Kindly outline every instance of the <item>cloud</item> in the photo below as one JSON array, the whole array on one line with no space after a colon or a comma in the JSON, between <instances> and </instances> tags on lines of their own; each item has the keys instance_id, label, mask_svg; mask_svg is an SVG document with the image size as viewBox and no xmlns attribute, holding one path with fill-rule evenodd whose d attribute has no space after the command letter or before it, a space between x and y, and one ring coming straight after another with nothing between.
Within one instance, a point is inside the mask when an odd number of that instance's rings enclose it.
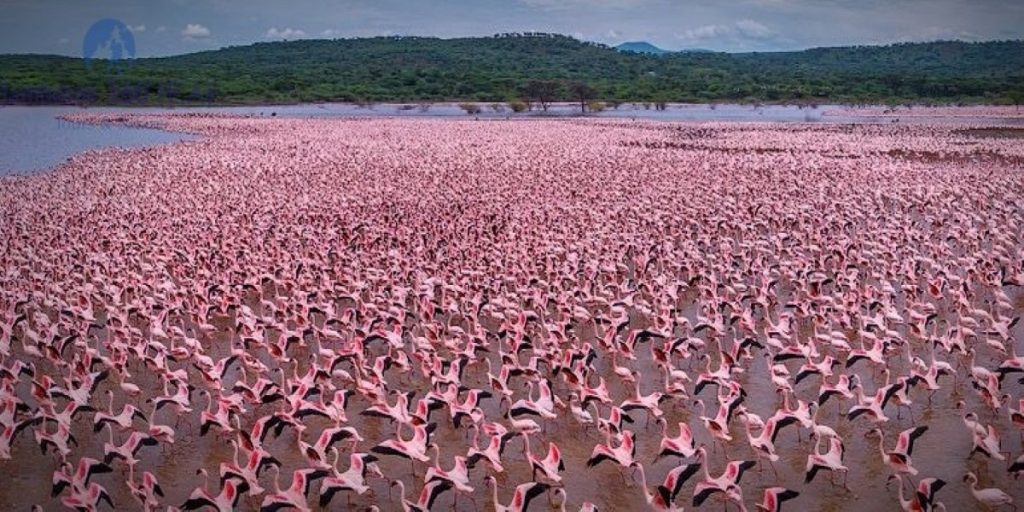
<instances>
[{"instance_id":1,"label":"cloud","mask_svg":"<svg viewBox=\"0 0 1024 512\"><path fill-rule=\"evenodd\" d=\"M680 39L693 42L721 39L740 40L761 40L773 38L777 34L763 24L750 19L744 19L731 24L710 24L687 30L676 37Z\"/></svg>"},{"instance_id":2,"label":"cloud","mask_svg":"<svg viewBox=\"0 0 1024 512\"><path fill-rule=\"evenodd\" d=\"M774 35L774 33L764 25L756 21L747 19L736 22L735 26L739 33L750 38L765 38Z\"/></svg>"},{"instance_id":3,"label":"cloud","mask_svg":"<svg viewBox=\"0 0 1024 512\"><path fill-rule=\"evenodd\" d=\"M678 36L682 39L689 40L707 40L729 35L733 33L732 28L724 25L713 24L711 25L704 25L693 29L689 29Z\"/></svg>"},{"instance_id":4,"label":"cloud","mask_svg":"<svg viewBox=\"0 0 1024 512\"><path fill-rule=\"evenodd\" d=\"M145 32L146 28L146 25L142 24L138 25L133 25L135 26L130 25L128 26L132 33L140 33Z\"/></svg>"},{"instance_id":5,"label":"cloud","mask_svg":"<svg viewBox=\"0 0 1024 512\"><path fill-rule=\"evenodd\" d=\"M190 24L185 25L187 26L180 32L184 39L189 40L205 39L210 37L211 31L206 27L200 24Z\"/></svg>"},{"instance_id":6,"label":"cloud","mask_svg":"<svg viewBox=\"0 0 1024 512\"><path fill-rule=\"evenodd\" d=\"M519 0L524 4L530 7L554 10L600 9L608 9L625 10L632 9L649 4L654 3L654 0Z\"/></svg>"},{"instance_id":7,"label":"cloud","mask_svg":"<svg viewBox=\"0 0 1024 512\"><path fill-rule=\"evenodd\" d=\"M899 42L951 40L975 41L983 39L979 35L969 31L955 29L948 27L943 27L931 26L916 31L915 33L907 35L898 39Z\"/></svg>"},{"instance_id":8,"label":"cloud","mask_svg":"<svg viewBox=\"0 0 1024 512\"><path fill-rule=\"evenodd\" d=\"M606 37L610 39L620 39L622 35L618 30L613 29L609 29L606 34Z\"/></svg>"},{"instance_id":9,"label":"cloud","mask_svg":"<svg viewBox=\"0 0 1024 512\"><path fill-rule=\"evenodd\" d=\"M334 38L341 37L343 33L339 30L333 29L327 29L320 32L320 35L327 38Z\"/></svg>"},{"instance_id":10,"label":"cloud","mask_svg":"<svg viewBox=\"0 0 1024 512\"><path fill-rule=\"evenodd\" d=\"M159 26L156 30L157 33L161 33L166 31L167 27L165 26Z\"/></svg>"},{"instance_id":11,"label":"cloud","mask_svg":"<svg viewBox=\"0 0 1024 512\"><path fill-rule=\"evenodd\" d=\"M276 39L300 39L306 37L306 33L302 30L298 29L286 28L280 30L274 27L272 27L266 31L265 38Z\"/></svg>"}]
</instances>

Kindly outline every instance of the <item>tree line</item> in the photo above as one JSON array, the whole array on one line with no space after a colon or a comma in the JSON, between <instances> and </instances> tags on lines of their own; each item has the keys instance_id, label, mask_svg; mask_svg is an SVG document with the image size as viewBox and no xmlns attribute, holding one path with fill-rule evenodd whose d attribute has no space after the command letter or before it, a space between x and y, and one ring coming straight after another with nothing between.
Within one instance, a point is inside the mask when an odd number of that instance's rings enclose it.
<instances>
[{"instance_id":1,"label":"tree line","mask_svg":"<svg viewBox=\"0 0 1024 512\"><path fill-rule=\"evenodd\" d=\"M440 101L528 103L543 109L553 101L573 101L587 110L593 102L664 102L859 103L1020 103L1024 90L1024 41L1003 41L980 43L946 42L814 49L798 52L750 53L683 53L652 55L629 53L555 34L526 33L479 38L444 39L417 37L388 37L260 43L172 57L112 62L39 55L0 55L0 101L7 103L153 104L203 103L238 104L345 101L350 102L425 102Z\"/></svg>"}]
</instances>

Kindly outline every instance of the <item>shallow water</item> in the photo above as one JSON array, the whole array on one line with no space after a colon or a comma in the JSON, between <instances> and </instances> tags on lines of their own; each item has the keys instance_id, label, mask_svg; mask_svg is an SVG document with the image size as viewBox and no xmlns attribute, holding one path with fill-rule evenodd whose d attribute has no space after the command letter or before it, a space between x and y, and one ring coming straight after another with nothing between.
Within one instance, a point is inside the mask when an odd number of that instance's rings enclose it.
<instances>
[{"instance_id":1,"label":"shallow water","mask_svg":"<svg viewBox=\"0 0 1024 512\"><path fill-rule=\"evenodd\" d=\"M133 112L150 113L173 112L199 112L254 116L302 118L347 117L467 117L466 112L455 103L440 103L424 108L416 104L379 104L364 106L346 103L320 104L163 108L96 107L87 109L78 107L0 106L0 175L26 172L53 167L78 152L114 146L135 147L187 140L193 137L158 130L112 125L90 126L58 120L57 116L78 112ZM588 116L612 119L628 119L685 122L765 122L884 123L893 122L893 118L823 115L836 107L831 105L815 106L768 105L762 106L721 104L710 105L671 104L664 110L658 110L650 104L627 103ZM559 103L550 106L547 112L536 110L515 115L502 104L500 111L487 104L481 104L482 111L474 117L485 119L521 119L541 117L565 117L579 115L579 105ZM1006 125L1024 125L1024 118L1008 119L919 117L899 119L904 123L982 122Z\"/></svg>"},{"instance_id":2,"label":"shallow water","mask_svg":"<svg viewBox=\"0 0 1024 512\"><path fill-rule=\"evenodd\" d=\"M764 487L781 485L799 490L803 498L786 509L855 510L896 510L896 487L885 487L886 468L880 461L876 440L863 437L873 425L863 417L851 422L839 414L839 401L834 399L820 411L819 421L835 428L845 439L850 491L831 485L825 472L811 484L803 485L804 462L813 444L793 426L784 430L776 442L778 479L769 467L749 473L742 480L747 506L752 508ZM929 402L926 390L912 391L914 421L931 429L915 446L914 464L924 475L942 478L949 483L937 496L951 510L974 510L978 506L960 479L965 470L981 468L982 486L995 485L1013 494L1019 504L1024 500L1024 489L1006 474L1005 465L976 456L966 459L971 440L954 405L960 399L1003 434L1003 449L1016 456L1021 453L1020 439L1004 413L994 415L981 406L965 377L968 369L960 362L950 359L958 371L957 384L945 377L940 380L943 387ZM549 440L560 444L567 469L563 474L571 509L590 499L605 510L642 510L642 492L623 471L608 462L587 470L584 465L594 444L605 440L592 428L584 429L565 417L546 424L547 431L531 439L532 452L542 456ZM199 467L215 475L220 462L230 459L231 448L213 432L201 438L196 430L205 399L193 393L192 413L181 417L177 442L170 448L142 448L140 468L155 472L171 505L180 505L202 480L194 475ZM49 481L56 464L51 456L41 457L30 435L21 435L15 444L12 461L0 464L15 485L0 485L0 508L23 510L38 502L47 510L59 509L59 502L49 497ZM748 370L738 379L749 393L745 406L766 419L781 403L769 381L767 364L757 349L753 360L742 365ZM637 431L637 458L646 465L650 485L656 485L679 461L667 459L651 465L660 437L660 428L639 411L629 429ZM362 452L395 433L388 421L358 415L368 402L354 396L347 408L350 421L367 440L356 448ZM529 480L529 467L521 454L522 440L511 441L503 458L507 471L499 477L501 502L508 503L515 484ZM431 417L440 426L433 439L441 446L442 464L447 467L453 456L466 453L465 431L453 428L444 409ZM289 428L279 439L267 438L266 447L284 463L282 485L287 486L291 470L307 465L295 447L295 432ZM385 474L402 480L410 491L418 491L426 465L383 456L379 464ZM739 421L732 421L734 440L727 445L728 458L719 450L710 456L709 471L717 476L728 459L754 459ZM687 421L699 442L714 445L696 416L690 400L663 403L668 424ZM81 444L73 454L99 457L108 433L92 434L90 413L78 418L73 433ZM661 387L661 376L650 359L649 343L637 345L635 366L641 373L643 394ZM487 472L484 462L471 472L475 502L459 496L458 510L488 510L490 495L482 479ZM118 511L136 507L123 484L122 463L115 463L115 473L94 478L110 490ZM128 366L144 397L162 394L156 380L137 360ZM903 410L900 420L892 403L885 411L893 420L884 426L887 448L895 444L895 434L915 424ZM388 501L389 489L386 481L370 480L377 497L363 496L352 501L361 505L376 503L386 510L398 508L396 501ZM844 372L860 374L869 393L884 383L884 376L863 362ZM608 382L614 402L630 397L632 388L621 385L602 359L596 363ZM226 328L236 320L225 316L215 323L223 330L207 349L213 359L226 357ZM468 387L487 388L486 365L478 364L466 369L464 381ZM820 379L813 376L795 387L798 398L809 401L816 396ZM683 297L679 306L692 323L696 320L697 297L691 293ZM105 390L117 388L109 379L98 386L93 403L98 408L106 408ZM310 442L328 424L314 417L303 440ZM178 423L177 413L168 407L153 418L158 424ZM1006 379L1003 391L1020 397L1023 387L1014 379ZM977 362L990 368L1000 360L984 348ZM677 504L688 504L697 477L684 486ZM245 415L246 428L254 417L274 411L278 406L264 406ZM499 415L498 401L489 398L483 405L489 419ZM1021 291L1009 291L1017 315L1024 313ZM455 496L448 492L439 501L435 510L448 510ZM425 390L414 383L407 386L397 374L388 375L407 389L416 389L420 397ZM227 388L241 376L236 366L223 379ZM339 494L330 509L345 510L346 496ZM1011 335L1018 343L1024 336L1024 324L1019 324ZM704 369L699 362L685 367L692 377ZM522 397L522 379L511 382L517 398ZM699 396L710 404L714 402L714 387ZM556 378L554 392L564 398L566 389ZM251 293L246 304L257 311L261 307ZM54 376L54 369L41 364L37 371ZM291 353L298 361L306 361L304 349ZM200 377L190 365L184 365L193 381ZM17 390L23 399L29 400L24 382ZM531 510L546 510L543 496ZM123 397L119 392L113 408L119 412ZM381 346L372 346L370 357L381 355ZM258 504L243 499L241 508L250 509ZM583 342L592 336L584 327L579 334ZM914 341L914 352L927 350L920 341ZM779 300L785 303L788 292L782 285ZM706 352L717 358L714 343L710 343ZM711 502L704 510L717 510L722 504ZM270 488L270 475L262 477L263 486ZM335 304L339 311L350 306L341 301ZM895 367L893 372L906 374L906 368ZM188 320L171 317L174 325ZM786 364L795 373L798 362ZM800 325L806 337L810 326ZM498 325L485 325L493 333Z\"/></svg>"},{"instance_id":3,"label":"shallow water","mask_svg":"<svg viewBox=\"0 0 1024 512\"><path fill-rule=\"evenodd\" d=\"M0 175L29 172L48 168L59 164L71 156L84 151L114 146L135 147L175 142L192 138L187 135L152 129L140 129L117 125L107 125L93 126L67 122L57 119L59 115L78 110L67 107L9 107L0 107Z\"/></svg>"},{"instance_id":4,"label":"shallow water","mask_svg":"<svg viewBox=\"0 0 1024 512\"><path fill-rule=\"evenodd\" d=\"M930 430L915 443L913 464L924 476L942 478L948 484L937 496L951 510L976 510L978 505L961 478L966 470L985 475L981 486L996 486L1011 494L1018 503L1024 502L1024 487L1008 476L1004 464L978 455L967 458L957 455L969 453L972 441L954 404L965 399L969 410L979 411L981 421L1005 433L1017 433L1005 414L994 415L980 404L965 378L967 367L951 359L959 374L956 388L949 377L939 379L943 387L929 400L927 391L919 388L912 391L914 421L903 410L901 419L892 402L885 410L892 420L884 425L886 449L893 447L898 431L925 424ZM814 443L794 426L783 429L774 446L781 459L775 463L777 478L770 466L756 467L741 480L746 503L751 510L760 499L762 489L779 485L801 491L800 509L813 504L817 510L898 510L896 485L884 485L888 469L881 462L876 439L864 436L875 425L866 419L847 420L836 398L821 409L817 420L834 428L845 440L849 490L831 483L831 474L822 471L812 483L803 485L806 457ZM532 436L530 450L542 458L549 440L559 444L567 471L562 473L571 511L590 500L605 510L645 510L639 479L607 461L592 469L585 466L594 445L605 440L594 427L581 427L562 410L558 419L543 424L545 432ZM166 494L166 503L179 506L202 481L196 471L205 468L215 489L219 463L232 460L232 448L214 430L202 437L196 429L207 400L193 392L192 413L179 416L170 405L156 413L155 423L179 426L173 447L145 447L139 452L140 467L152 470ZM48 484L57 464L54 456L41 457L30 435L22 435L12 450L13 461L30 460L35 463L7 473L14 485L0 486L0 502L9 510L22 510L39 503L47 510L59 510L59 499L50 498ZM704 429L690 400L670 400L661 405L673 436L678 422L688 422L698 442L708 445L712 477L721 473L727 460L755 460L741 421L733 420L727 458ZM636 433L637 459L645 464L649 486L659 485L667 472L683 461L668 456L653 464L661 436L660 426L637 410L628 428ZM770 383L768 365L757 349L739 380L749 393L743 405L765 419L783 404ZM346 510L349 502L362 507L376 504L386 511L398 508L398 490L382 479L367 479L375 495L350 496L339 492L328 508L317 507L319 483L312 485L309 497L314 510ZM491 493L483 477L492 472L484 461L470 471L474 494L466 497L447 492L438 499L433 510L490 510ZM358 412L371 404L356 393L347 404L349 423L367 439L356 448L365 452L380 441L393 436L395 428L388 420L361 416ZM520 438L509 441L502 459L506 472L497 475L500 502L507 504L516 485L532 478ZM464 455L469 445L466 428L454 429L446 409L434 412L430 419L439 426L431 440L440 445L442 466L447 468L453 456ZM296 432L289 428L276 440L271 433L263 445L282 462L281 487L287 487L292 470L309 467L296 448ZM385 476L402 480L410 493L418 493L427 465L383 455L378 463ZM74 452L101 458L108 432L92 433L90 414L81 414L72 432L81 445ZM122 481L127 475L121 462L114 462L115 472L93 477L108 489L118 511L137 507ZM637 345L635 366L642 372L641 391L645 394L662 387L661 373L652 361L648 345ZM146 397L162 394L158 381L136 360L128 367ZM615 403L632 396L632 388L621 384L603 361L597 362ZM862 375L867 393L886 383L883 375L862 362L845 373ZM481 359L465 370L464 385L488 390L485 364ZM821 379L813 375L795 387L798 399L815 400ZM334 425L322 418L310 417L303 440L313 443L321 430ZM116 390L116 384L109 379L98 386L94 403L100 410L107 407L106 389ZM221 331L208 354L216 359L226 356L227 338ZM1023 449L1018 435L1006 435L1001 446L1015 457ZM684 486L676 503L688 507L699 473ZM500 417L502 410L495 399L486 399L481 406L489 418ZM1022 386L1008 377L1003 390L1020 397ZM258 500L242 497L239 510L258 510ZM227 389L241 376L236 365L223 379ZM715 391L710 385L698 396L713 406ZM565 397L564 383L551 378L554 393ZM402 389L415 389L419 398L427 390L415 380ZM531 510L547 510L544 494L531 505ZM260 476L265 489L272 489L272 471ZM713 498L700 507L704 510L717 510L721 503ZM694 377L704 369L700 362L684 368ZM1016 293L1017 314L1023 313L1024 293ZM279 405L256 408L259 415L272 413ZM306 360L307 348L294 351L295 360ZM509 381L518 398L522 378ZM118 392L113 411L120 412L124 397ZM1015 340L1024 339L1024 326L1015 327ZM694 321L696 309L690 304L683 312ZM979 363L991 367L1000 360L979 358ZM348 462L346 449L339 465L344 472ZM801 363L791 362L786 364L795 375ZM21 386L21 397L30 401L27 386ZM153 409L135 401L148 416ZM378 345L371 357L385 353ZM217 326L234 323L225 317ZM492 365L501 364L492 354ZM125 438L116 434L118 445Z\"/></svg>"}]
</instances>

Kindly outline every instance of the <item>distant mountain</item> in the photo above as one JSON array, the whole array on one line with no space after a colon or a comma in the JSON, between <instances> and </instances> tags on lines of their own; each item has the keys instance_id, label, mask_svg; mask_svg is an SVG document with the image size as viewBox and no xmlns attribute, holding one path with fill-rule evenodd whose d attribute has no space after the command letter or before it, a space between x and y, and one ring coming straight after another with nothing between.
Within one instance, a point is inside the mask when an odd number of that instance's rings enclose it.
<instances>
[{"instance_id":1,"label":"distant mountain","mask_svg":"<svg viewBox=\"0 0 1024 512\"><path fill-rule=\"evenodd\" d=\"M594 88L594 99L609 102L704 102L897 103L1012 102L1024 97L1024 41L960 42L956 41L810 49L805 51L740 53L700 52L635 53L555 34L528 34L444 39L429 37L385 37L257 43L171 57L130 59L119 63L49 55L0 55L0 103L159 104L251 104L340 101L355 102L401 102L538 100L537 94L547 94L547 99L572 100L570 82L583 82Z\"/></svg>"},{"instance_id":2,"label":"distant mountain","mask_svg":"<svg viewBox=\"0 0 1024 512\"><path fill-rule=\"evenodd\" d=\"M666 54L671 52L658 47L645 41L636 41L632 42L625 42L616 46L615 49L624 52L658 55Z\"/></svg>"},{"instance_id":3,"label":"distant mountain","mask_svg":"<svg viewBox=\"0 0 1024 512\"><path fill-rule=\"evenodd\" d=\"M662 55L674 53L716 53L712 50L699 48L684 49L676 51L668 50L658 47L646 41L635 41L631 42L625 42L613 47L618 51L622 52L655 55Z\"/></svg>"}]
</instances>

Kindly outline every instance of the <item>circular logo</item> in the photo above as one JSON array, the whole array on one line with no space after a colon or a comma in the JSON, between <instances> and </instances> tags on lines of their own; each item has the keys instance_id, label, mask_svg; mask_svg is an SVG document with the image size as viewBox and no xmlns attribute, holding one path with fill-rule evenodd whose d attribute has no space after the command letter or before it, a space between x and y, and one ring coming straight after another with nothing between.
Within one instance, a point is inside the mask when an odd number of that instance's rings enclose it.
<instances>
[{"instance_id":1,"label":"circular logo","mask_svg":"<svg viewBox=\"0 0 1024 512\"><path fill-rule=\"evenodd\" d=\"M134 58L135 54L135 41L132 32L122 21L111 18L106 18L98 21L91 25L83 40L82 51L83 57L87 63L93 59L107 59L111 61Z\"/></svg>"}]
</instances>

